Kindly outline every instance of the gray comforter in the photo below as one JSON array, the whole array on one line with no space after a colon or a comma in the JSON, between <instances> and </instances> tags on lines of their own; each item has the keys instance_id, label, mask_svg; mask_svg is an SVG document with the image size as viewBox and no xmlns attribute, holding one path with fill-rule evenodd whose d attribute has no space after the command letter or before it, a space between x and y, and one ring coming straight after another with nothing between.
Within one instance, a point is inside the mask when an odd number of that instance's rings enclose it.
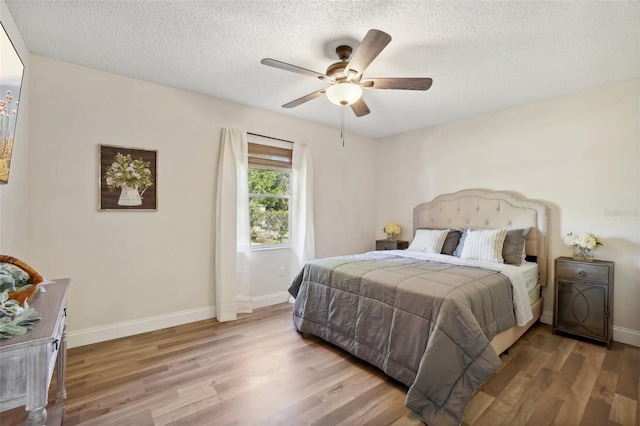
<instances>
[{"instance_id":1,"label":"gray comforter","mask_svg":"<svg viewBox=\"0 0 640 426\"><path fill-rule=\"evenodd\" d=\"M373 252L369 254L322 259L307 263L294 280L288 292L296 299L293 316L294 323L298 331L315 335L378 367L391 377L409 386L405 404L431 426L460 424L466 407L475 389L497 370L501 361L489 343L495 334L515 324L511 285L508 279L499 272L393 256L380 252Z\"/></svg>"}]
</instances>

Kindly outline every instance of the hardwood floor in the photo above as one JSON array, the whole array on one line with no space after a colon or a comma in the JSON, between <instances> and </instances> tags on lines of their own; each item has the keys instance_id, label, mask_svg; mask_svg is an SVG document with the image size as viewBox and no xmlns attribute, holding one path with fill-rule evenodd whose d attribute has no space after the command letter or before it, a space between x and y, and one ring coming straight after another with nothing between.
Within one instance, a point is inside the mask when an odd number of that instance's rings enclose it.
<instances>
[{"instance_id":1,"label":"hardwood floor","mask_svg":"<svg viewBox=\"0 0 640 426\"><path fill-rule=\"evenodd\" d=\"M318 339L301 335L292 327L290 303L261 309L234 322L222 324L209 320L68 350L66 426L83 425L421 425L420 420L404 406L406 388L369 365ZM552 334L550 326L537 324L502 357L503 365L475 394L465 413L464 425L636 425L640 420L639 388L640 374L640 349L614 342L610 350L602 346ZM23 424L26 416L21 408L0 414L0 426Z\"/></svg>"}]
</instances>

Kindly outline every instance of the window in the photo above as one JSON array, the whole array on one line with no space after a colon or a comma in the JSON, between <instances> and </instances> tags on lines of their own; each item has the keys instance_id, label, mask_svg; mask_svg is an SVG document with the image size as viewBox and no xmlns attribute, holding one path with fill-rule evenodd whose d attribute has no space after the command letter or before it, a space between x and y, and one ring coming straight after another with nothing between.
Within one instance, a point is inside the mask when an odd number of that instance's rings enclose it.
<instances>
[{"instance_id":1,"label":"window","mask_svg":"<svg viewBox=\"0 0 640 426\"><path fill-rule=\"evenodd\" d=\"M289 223L290 211L289 207L291 195L290 188L292 150L273 146L248 143L248 162L249 204L252 248L289 247Z\"/></svg>"}]
</instances>

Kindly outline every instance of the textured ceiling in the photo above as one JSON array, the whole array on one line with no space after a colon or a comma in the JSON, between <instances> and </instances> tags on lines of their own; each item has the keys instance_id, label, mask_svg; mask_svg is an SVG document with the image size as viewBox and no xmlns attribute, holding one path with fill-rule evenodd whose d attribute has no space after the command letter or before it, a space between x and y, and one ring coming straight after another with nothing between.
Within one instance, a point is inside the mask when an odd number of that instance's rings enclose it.
<instances>
[{"instance_id":1,"label":"textured ceiling","mask_svg":"<svg viewBox=\"0 0 640 426\"><path fill-rule=\"evenodd\" d=\"M290 110L280 106L327 85L312 78L260 65L261 58L269 57L323 73L328 65L336 61L334 47L347 41L355 48L371 27L388 32L394 39L365 72L365 77L431 77L435 83L427 92L368 90L363 94L372 113L357 119L348 107L345 113L346 130L378 138L556 96L640 76L640 2L527 2L325 1L6 1L28 48L35 53L99 69L244 104L336 127L340 124L340 108L322 97Z\"/></svg>"}]
</instances>

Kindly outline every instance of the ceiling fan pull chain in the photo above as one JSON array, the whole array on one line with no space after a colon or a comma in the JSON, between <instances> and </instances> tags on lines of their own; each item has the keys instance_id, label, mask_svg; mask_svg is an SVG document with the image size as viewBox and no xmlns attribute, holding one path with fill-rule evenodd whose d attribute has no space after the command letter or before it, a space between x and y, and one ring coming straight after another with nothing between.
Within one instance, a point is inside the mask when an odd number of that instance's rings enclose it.
<instances>
[{"instance_id":1,"label":"ceiling fan pull chain","mask_svg":"<svg viewBox=\"0 0 640 426\"><path fill-rule=\"evenodd\" d=\"M345 107L343 106L340 108L341 112L341 136L343 148L345 146L344 133L344 111Z\"/></svg>"}]
</instances>

